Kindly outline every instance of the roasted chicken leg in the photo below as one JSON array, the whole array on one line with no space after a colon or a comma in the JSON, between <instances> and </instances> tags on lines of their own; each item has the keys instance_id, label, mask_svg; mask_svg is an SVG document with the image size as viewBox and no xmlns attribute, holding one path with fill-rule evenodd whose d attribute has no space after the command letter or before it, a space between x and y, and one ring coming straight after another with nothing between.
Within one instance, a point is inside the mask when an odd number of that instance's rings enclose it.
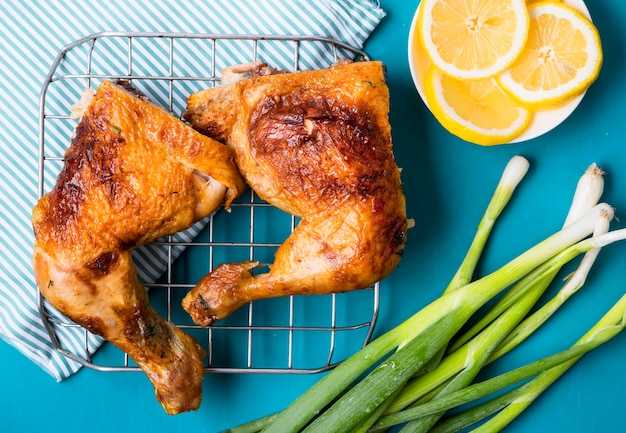
<instances>
[{"instance_id":1,"label":"roasted chicken leg","mask_svg":"<svg viewBox=\"0 0 626 433\"><path fill-rule=\"evenodd\" d=\"M185 118L199 131L224 142L234 151L237 164L245 180L260 197L281 209L303 219L292 234L278 250L268 273L254 274L252 270L260 265L255 261L220 265L203 279L183 300L183 306L197 324L206 325L227 316L242 305L252 300L295 294L323 294L361 289L387 276L398 265L406 239L407 217L399 170L394 160L388 116L389 98L381 62L357 62L338 65L322 70L254 76L201 91L189 97Z\"/></svg>"},{"instance_id":2,"label":"roasted chicken leg","mask_svg":"<svg viewBox=\"0 0 626 433\"><path fill-rule=\"evenodd\" d=\"M184 123L139 95L128 84L103 81L84 111L65 156L65 162L53 189L38 202L33 211L33 223L36 240L34 248L34 268L37 284L44 296L61 312L90 331L103 337L124 351L145 371L155 388L157 398L167 413L172 414L198 409L201 400L204 351L193 338L162 318L149 304L147 293L138 279L131 259L131 250L140 245L184 229L223 205L227 206L246 187L236 167L230 150L220 143L198 133Z\"/></svg>"}]
</instances>

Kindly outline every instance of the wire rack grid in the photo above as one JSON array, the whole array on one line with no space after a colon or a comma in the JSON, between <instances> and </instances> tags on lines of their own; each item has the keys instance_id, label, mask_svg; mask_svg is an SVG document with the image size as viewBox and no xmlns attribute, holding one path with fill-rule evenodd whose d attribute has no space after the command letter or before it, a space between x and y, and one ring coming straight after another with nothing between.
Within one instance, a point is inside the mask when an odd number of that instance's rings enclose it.
<instances>
[{"instance_id":1,"label":"wire rack grid","mask_svg":"<svg viewBox=\"0 0 626 433\"><path fill-rule=\"evenodd\" d=\"M251 302L226 319L206 328L195 325L180 306L180 301L199 279L220 263L255 259L270 264L274 253L299 222L295 217L283 213L259 199L252 191L248 191L233 203L231 213L219 211L182 233L171 236L135 250L134 256L139 276L149 291L151 304L170 321L194 336L207 352L204 371L230 373L312 373L329 369L367 343L371 337L379 311L379 283L355 292L312 296L295 296ZM43 84L40 101L39 168L39 196L45 194L52 186L63 163L63 156L77 122L69 118L69 107L78 100L86 87L96 87L104 79L126 79L156 103L173 113L184 113L187 95L219 83L221 69L227 66L261 60L281 69L295 71L330 65L341 58L368 59L365 53L335 40L310 36L239 35L155 33L120 33L106 32L91 35L67 45L58 53ZM63 316L39 294L40 313L54 347L65 356L86 366L103 371L136 371L140 370L127 355L110 345L100 350L101 340ZM70 332L81 332L81 345L70 344L65 337ZM150 263L159 273L142 271L142 263Z\"/></svg>"}]
</instances>

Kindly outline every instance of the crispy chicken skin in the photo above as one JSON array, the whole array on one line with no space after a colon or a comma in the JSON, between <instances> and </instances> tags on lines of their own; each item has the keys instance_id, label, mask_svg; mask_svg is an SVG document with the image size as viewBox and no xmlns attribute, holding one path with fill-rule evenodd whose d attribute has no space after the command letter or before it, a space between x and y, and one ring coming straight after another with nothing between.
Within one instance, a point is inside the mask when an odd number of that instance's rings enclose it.
<instances>
[{"instance_id":1,"label":"crispy chicken skin","mask_svg":"<svg viewBox=\"0 0 626 433\"><path fill-rule=\"evenodd\" d=\"M183 306L196 323L206 326L229 315L240 306L252 300L295 294L323 294L361 289L387 276L398 265L406 239L407 218L399 171L392 152L391 130L388 118L389 98L381 62L358 62L333 66L322 70L253 77L201 91L189 97L186 118L198 130L225 143L234 150L237 164L246 181L261 198L287 212L302 218L294 232L278 250L268 272L254 275L253 270L261 264L254 261L220 265L202 280L183 300Z\"/></svg>"},{"instance_id":2,"label":"crispy chicken skin","mask_svg":"<svg viewBox=\"0 0 626 433\"><path fill-rule=\"evenodd\" d=\"M184 229L222 205L227 206L246 187L234 163L231 151L222 144L198 133L181 121L136 94L127 84L104 81L82 115L65 156L65 163L52 190L37 203L33 211L33 224L35 235L34 268L37 285L45 297L61 312L90 331L103 337L127 353L146 373L155 388L156 396L168 415L197 409L201 401L204 351L193 338L162 318L149 304L147 293L138 278L132 262L131 251L134 247Z\"/></svg>"}]
</instances>

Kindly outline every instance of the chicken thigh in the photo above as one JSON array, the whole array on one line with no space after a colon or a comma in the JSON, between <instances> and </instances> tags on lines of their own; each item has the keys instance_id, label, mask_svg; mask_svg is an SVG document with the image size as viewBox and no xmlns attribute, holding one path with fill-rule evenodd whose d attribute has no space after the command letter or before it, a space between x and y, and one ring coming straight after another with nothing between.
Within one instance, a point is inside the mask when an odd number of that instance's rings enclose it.
<instances>
[{"instance_id":1,"label":"chicken thigh","mask_svg":"<svg viewBox=\"0 0 626 433\"><path fill-rule=\"evenodd\" d=\"M103 81L82 115L65 156L64 165L52 190L39 200L33 211L33 223L36 241L34 248L34 268L37 284L43 295L62 313L80 325L111 342L128 354L145 372L155 388L156 396L168 415L197 409L201 401L204 351L194 339L160 316L149 304L147 293L138 278L132 262L131 250L140 245L184 229L223 205L227 206L246 187L236 168L230 150L220 143L200 134L175 117L149 102L126 83Z\"/></svg>"},{"instance_id":2,"label":"chicken thigh","mask_svg":"<svg viewBox=\"0 0 626 433\"><path fill-rule=\"evenodd\" d=\"M383 65L379 62L354 62L314 71L253 76L204 90L189 97L185 116L194 128L211 137L225 142L234 152L237 164L245 180L260 197L277 207L302 219L293 233L278 250L268 272L254 273L260 265L257 261L220 265L203 279L183 300L183 306L196 323L206 326L227 316L242 305L253 300L296 294L323 294L350 291L364 288L387 276L399 263L406 240L407 219L400 175L392 150L391 130L388 118L389 100Z\"/></svg>"}]
</instances>

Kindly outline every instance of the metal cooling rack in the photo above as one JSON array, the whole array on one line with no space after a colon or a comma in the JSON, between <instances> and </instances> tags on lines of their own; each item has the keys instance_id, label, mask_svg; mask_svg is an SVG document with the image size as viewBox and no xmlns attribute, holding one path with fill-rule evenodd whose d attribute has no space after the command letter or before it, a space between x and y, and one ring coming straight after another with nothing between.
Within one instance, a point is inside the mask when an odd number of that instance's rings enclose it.
<instances>
[{"instance_id":1,"label":"metal cooling rack","mask_svg":"<svg viewBox=\"0 0 626 433\"><path fill-rule=\"evenodd\" d=\"M165 252L167 262L163 274L148 287L152 305L168 319L195 337L208 353L204 370L212 372L310 373L329 369L367 343L371 337L378 313L379 303L378 282L367 289L348 293L314 296L296 296L252 302L224 320L206 328L195 325L180 306L180 301L201 277L222 261L238 261L255 258L271 262L274 252L297 224L296 219L277 210L248 191L233 204L231 213L218 212L206 219L193 239L184 241L171 236L149 246ZM69 106L76 102L86 87L96 87L104 79L126 79L170 112L183 113L188 94L219 83L219 70L229 65L260 60L282 69L293 71L333 64L339 58L368 59L365 53L335 40L317 37L156 33L119 33L106 32L91 35L68 45L59 52L45 80L40 97L39 172L39 196L50 189L63 163L63 156L77 122L68 118ZM59 352L82 365L104 371L135 371L139 369L128 356L111 345L98 349L102 340L65 318L39 294L40 312L52 343ZM64 335L70 330L82 332L84 343L81 347L66 344Z\"/></svg>"}]
</instances>

